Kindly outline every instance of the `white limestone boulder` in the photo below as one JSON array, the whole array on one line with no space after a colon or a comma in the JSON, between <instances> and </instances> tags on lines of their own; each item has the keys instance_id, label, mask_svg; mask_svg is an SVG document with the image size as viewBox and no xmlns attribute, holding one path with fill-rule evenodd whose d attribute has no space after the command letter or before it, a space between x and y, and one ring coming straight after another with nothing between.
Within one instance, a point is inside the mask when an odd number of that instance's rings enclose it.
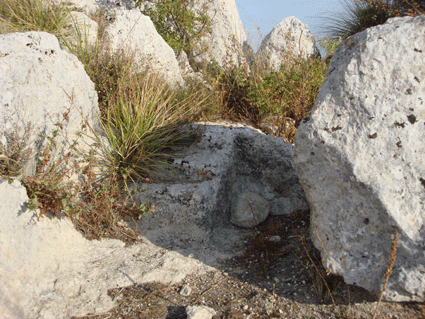
<instances>
[{"instance_id":1,"label":"white limestone boulder","mask_svg":"<svg viewBox=\"0 0 425 319\"><path fill-rule=\"evenodd\" d=\"M206 52L200 51L195 53L195 61L200 64L208 63L214 58L220 66L228 67L232 65L242 65L246 62L243 51L243 45L247 40L243 25L241 20L234 0L203 0L199 1L193 1L193 8L197 11L203 4L207 2L209 6L208 14L212 21L212 31L201 40L208 47Z\"/></svg>"},{"instance_id":2,"label":"white limestone boulder","mask_svg":"<svg viewBox=\"0 0 425 319\"><path fill-rule=\"evenodd\" d=\"M153 282L159 282L166 285L179 283L189 275L201 275L213 269L195 259L187 258L177 253L156 246L146 240L129 246L118 240L95 240L91 241L84 239L67 218L51 218L45 217L38 220L35 213L28 210L28 199L25 188L16 181L11 184L0 179L0 317L10 319L34 318L61 319L83 316L89 313L104 313L117 306L117 300L113 301L108 294L109 289Z\"/></svg>"},{"instance_id":3,"label":"white limestone boulder","mask_svg":"<svg viewBox=\"0 0 425 319\"><path fill-rule=\"evenodd\" d=\"M302 22L294 16L290 16L279 22L263 40L257 53L257 60L265 63L266 67L274 71L278 71L280 68L282 63L293 60L296 57L308 58L319 54L319 51L316 45L314 37L311 34L306 24Z\"/></svg>"},{"instance_id":4,"label":"white limestone boulder","mask_svg":"<svg viewBox=\"0 0 425 319\"><path fill-rule=\"evenodd\" d=\"M29 162L24 168L24 172L28 175L34 175L37 164L47 143L47 137L52 137L52 133L59 128L56 123L62 123L64 129L56 138L56 153L59 157L65 152L70 151L69 146L73 140L80 140L81 151L93 141L88 138L82 140L77 137L77 132L81 131L81 124L85 122L94 128L98 127L98 110L97 94L93 83L86 73L82 64L76 57L61 49L55 36L44 32L28 32L26 33L14 33L0 36L0 141L4 146L11 145L11 141L8 137L12 133L16 133L20 138L33 152ZM29 123L31 126L30 135L22 140L24 129Z\"/></svg>"},{"instance_id":5,"label":"white limestone boulder","mask_svg":"<svg viewBox=\"0 0 425 319\"><path fill-rule=\"evenodd\" d=\"M387 288L385 299L395 301L425 301L425 295L425 114L425 16L389 19L385 24L367 30L350 37L340 45L333 55L326 78L319 92L316 103L310 115L303 120L295 136L294 165L304 189L311 209L311 233L314 244L321 252L324 266L335 274L341 274L347 283L360 286L379 295L383 276L386 270L392 237L395 229L399 231L399 240L396 263Z\"/></svg>"},{"instance_id":6,"label":"white limestone boulder","mask_svg":"<svg viewBox=\"0 0 425 319\"><path fill-rule=\"evenodd\" d=\"M112 52L118 52L123 51L130 54L134 54L136 64L135 69L140 71L148 69L152 72L156 72L164 76L165 80L172 85L182 84L183 80L176 57L173 50L157 32L154 25L149 17L142 14L138 8L131 10L117 10L115 14L114 22L105 29L105 38L108 42Z\"/></svg>"}]
</instances>

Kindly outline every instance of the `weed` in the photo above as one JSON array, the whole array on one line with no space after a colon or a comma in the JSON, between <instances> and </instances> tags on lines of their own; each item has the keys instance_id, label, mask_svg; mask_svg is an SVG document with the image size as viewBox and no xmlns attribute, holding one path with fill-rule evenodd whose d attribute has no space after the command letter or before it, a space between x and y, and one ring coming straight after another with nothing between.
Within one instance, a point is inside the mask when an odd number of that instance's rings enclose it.
<instances>
[{"instance_id":1,"label":"weed","mask_svg":"<svg viewBox=\"0 0 425 319\"><path fill-rule=\"evenodd\" d=\"M0 176L4 178L8 178L17 177L21 174L22 170L27 163L32 153L31 149L27 147L27 143L26 142L29 138L31 131L31 123L28 123L23 130L25 130L22 135L20 131L23 129L19 128L14 131L10 132L7 131L3 133L3 141L0 142Z\"/></svg>"},{"instance_id":2,"label":"weed","mask_svg":"<svg viewBox=\"0 0 425 319\"><path fill-rule=\"evenodd\" d=\"M105 144L106 159L101 164L109 173L106 179L110 182L124 182L127 186L127 181L134 181L147 178L156 170L167 164L167 160L172 156L172 146L181 142L187 137L187 133L181 130L182 126L187 123L199 112L203 97L194 93L179 100L177 91L173 90L159 77L153 74L132 76L119 80L118 85L119 90L117 96L108 98L108 104L105 117L102 118L103 127L107 138L110 144L110 150ZM97 140L102 143L101 139Z\"/></svg>"},{"instance_id":3,"label":"weed","mask_svg":"<svg viewBox=\"0 0 425 319\"><path fill-rule=\"evenodd\" d=\"M323 33L329 36L333 40L338 41L339 38L345 39L350 36L371 27L385 23L390 18L398 16L415 16L425 13L425 4L422 2L417 2L413 0L398 0L394 1L390 0L361 0L357 1L351 0L343 0L343 5L346 12L336 17L332 16L334 15L322 17L325 22L323 25Z\"/></svg>"},{"instance_id":4,"label":"weed","mask_svg":"<svg viewBox=\"0 0 425 319\"><path fill-rule=\"evenodd\" d=\"M320 42L320 46L325 50L326 54L327 57L331 57L336 49L342 41L342 39L340 36L337 40L333 40L331 39L327 36L325 36L318 42Z\"/></svg>"},{"instance_id":5,"label":"weed","mask_svg":"<svg viewBox=\"0 0 425 319\"><path fill-rule=\"evenodd\" d=\"M207 14L210 6L210 1L205 1L194 5L193 1L185 0L176 1L170 0L158 0L154 5L150 4L142 10L142 13L150 17L158 32L169 45L178 53L184 51L187 55L192 65L193 63L194 50L199 48L201 44L201 39L211 31L212 24L211 17ZM144 0L137 0L136 5L140 7Z\"/></svg>"},{"instance_id":6,"label":"weed","mask_svg":"<svg viewBox=\"0 0 425 319\"><path fill-rule=\"evenodd\" d=\"M49 0L3 0L0 4L0 23L2 27L2 32L6 33L13 32L38 31L44 31L55 35L60 38L64 36L63 32L69 23L70 19L69 9L66 4L56 4Z\"/></svg>"},{"instance_id":7,"label":"weed","mask_svg":"<svg viewBox=\"0 0 425 319\"><path fill-rule=\"evenodd\" d=\"M293 142L296 129L301 121L310 111L314 105L318 90L323 82L327 69L327 63L317 58L306 59L298 56L282 66L280 70L267 72L255 64L249 72L244 68L234 66L228 69L220 68L218 64L213 62L209 64L206 70L206 75L217 93L217 111L221 118L236 120L244 120L257 127L266 115L277 115L279 119L278 123L280 136L284 136L287 141ZM294 126L287 124L294 120Z\"/></svg>"},{"instance_id":8,"label":"weed","mask_svg":"<svg viewBox=\"0 0 425 319\"><path fill-rule=\"evenodd\" d=\"M398 233L397 229L395 229L393 238L390 250L389 261L387 265L386 271L383 278L382 287L378 300L373 317L373 319L375 319L383 297L386 291L387 283L388 285L389 277L391 276L396 259L396 254L398 242Z\"/></svg>"}]
</instances>

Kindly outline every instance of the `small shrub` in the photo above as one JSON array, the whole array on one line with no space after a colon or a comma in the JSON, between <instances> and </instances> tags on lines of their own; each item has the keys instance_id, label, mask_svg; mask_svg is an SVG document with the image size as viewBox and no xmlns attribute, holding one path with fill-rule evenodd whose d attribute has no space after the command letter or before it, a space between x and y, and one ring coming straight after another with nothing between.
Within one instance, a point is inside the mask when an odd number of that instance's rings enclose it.
<instances>
[{"instance_id":1,"label":"small shrub","mask_svg":"<svg viewBox=\"0 0 425 319\"><path fill-rule=\"evenodd\" d=\"M212 63L206 68L207 75L218 95L219 106L217 110L221 118L233 120L247 120L250 124L259 125L265 116L276 115L280 117L279 125L281 136L292 142L295 131L292 124L288 126L288 119L293 119L296 128L301 121L310 111L314 104L318 90L323 82L327 69L327 63L317 58L306 59L301 57L293 57L276 72L266 72L263 67L254 65L250 73L244 68L234 67L226 70Z\"/></svg>"},{"instance_id":2,"label":"small shrub","mask_svg":"<svg viewBox=\"0 0 425 319\"><path fill-rule=\"evenodd\" d=\"M331 39L327 36L326 36L320 40L320 46L325 50L326 54L327 58L328 57L332 56L334 52L339 45L342 41L342 39L340 36L337 40L333 40Z\"/></svg>"},{"instance_id":3,"label":"small shrub","mask_svg":"<svg viewBox=\"0 0 425 319\"><path fill-rule=\"evenodd\" d=\"M138 74L133 72L124 76L119 73L113 73L117 78L116 86L112 92L105 92L106 102L103 106L102 116L101 120L108 144L104 141L103 137L98 135L96 141L103 147L104 160L97 164L102 166L105 172L104 179L109 183L124 182L125 186L130 181L142 180L148 177L156 170L167 164L167 160L173 155L173 145L178 144L187 139L188 134L182 131L183 125L192 121L200 113L201 105L207 98L201 91L191 91L181 88L172 88L158 75L151 73L144 73Z\"/></svg>"},{"instance_id":4,"label":"small shrub","mask_svg":"<svg viewBox=\"0 0 425 319\"><path fill-rule=\"evenodd\" d=\"M117 183L113 184L100 184L95 173L98 160L96 156L96 151L91 152L83 159L76 161L72 154L82 154L77 148L79 141L74 141L65 155L59 158L56 153L57 149L56 137L62 134L63 122L56 123L58 130L54 131L47 138L49 142L43 151L41 159L37 166L35 176L25 176L22 180L22 184L26 187L29 200L29 210L39 210L38 218L48 215L59 217L64 214L72 220L78 229L89 239L99 239L103 237L117 238L129 243L133 242L138 236L129 229L118 225L118 221L127 216L139 219L144 213L154 211L154 206L138 205L132 199L131 194L122 190ZM64 122L69 118L64 114Z\"/></svg>"},{"instance_id":5,"label":"small shrub","mask_svg":"<svg viewBox=\"0 0 425 319\"><path fill-rule=\"evenodd\" d=\"M163 38L175 51L179 53L183 50L191 61L193 57L193 51L199 47L202 38L211 31L212 22L211 18L208 14L209 5L209 1L205 1L197 7L193 5L193 2L189 0L182 0L178 1L170 0L159 0L142 10L142 13L149 16L154 24L158 32ZM135 5L139 6L146 1L138 0Z\"/></svg>"}]
</instances>

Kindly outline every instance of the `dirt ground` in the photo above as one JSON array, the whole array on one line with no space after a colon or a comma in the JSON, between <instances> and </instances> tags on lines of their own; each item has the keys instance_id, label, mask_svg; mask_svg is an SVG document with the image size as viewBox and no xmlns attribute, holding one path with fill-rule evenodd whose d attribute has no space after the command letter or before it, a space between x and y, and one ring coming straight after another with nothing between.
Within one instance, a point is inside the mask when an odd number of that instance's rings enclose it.
<instances>
[{"instance_id":1,"label":"dirt ground","mask_svg":"<svg viewBox=\"0 0 425 319\"><path fill-rule=\"evenodd\" d=\"M320 263L319 253L313 246L309 238L309 213L298 213L288 216L270 216L264 223L252 230L251 235L245 238L243 244L246 248L243 255L223 262L222 268L199 277L189 277L179 285L166 286L156 283L117 288L109 291L111 298L118 301L119 306L104 314L88 314L82 317L72 317L76 319L142 319L183 319L187 317L185 306L203 305L214 309L218 314L212 318L252 319L259 318L324 319L341 318L364 319L373 318L377 303L377 298L361 288L345 284L341 277L327 275ZM408 319L425 319L425 303L394 303L382 302L375 318ZM188 297L181 293L183 287L192 289Z\"/></svg>"}]
</instances>

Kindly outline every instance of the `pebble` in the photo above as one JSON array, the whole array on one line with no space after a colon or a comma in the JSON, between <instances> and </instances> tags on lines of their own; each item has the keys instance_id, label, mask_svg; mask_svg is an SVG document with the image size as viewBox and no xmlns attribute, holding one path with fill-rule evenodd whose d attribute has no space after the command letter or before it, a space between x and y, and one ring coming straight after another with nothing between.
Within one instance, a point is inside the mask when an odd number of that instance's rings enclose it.
<instances>
[{"instance_id":1,"label":"pebble","mask_svg":"<svg viewBox=\"0 0 425 319\"><path fill-rule=\"evenodd\" d=\"M192 289L189 285L185 285L180 291L180 295L186 297L187 297L191 294L192 290Z\"/></svg>"},{"instance_id":2,"label":"pebble","mask_svg":"<svg viewBox=\"0 0 425 319\"><path fill-rule=\"evenodd\" d=\"M272 236L268 238L269 240L269 241L273 242L277 242L281 241L281 237L279 236Z\"/></svg>"}]
</instances>

